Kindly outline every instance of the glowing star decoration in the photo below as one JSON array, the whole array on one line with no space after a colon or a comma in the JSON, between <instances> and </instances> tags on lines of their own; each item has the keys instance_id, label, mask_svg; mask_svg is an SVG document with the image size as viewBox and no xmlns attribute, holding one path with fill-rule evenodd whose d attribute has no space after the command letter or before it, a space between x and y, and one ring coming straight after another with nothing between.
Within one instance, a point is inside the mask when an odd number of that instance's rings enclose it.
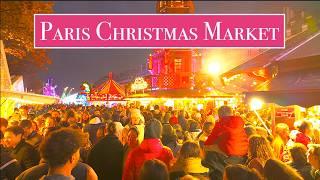
<instances>
[{"instance_id":1,"label":"glowing star decoration","mask_svg":"<svg viewBox=\"0 0 320 180\"><path fill-rule=\"evenodd\" d=\"M148 83L141 77L137 77L134 82L131 86L131 90L132 92L136 92L138 90L143 90L147 88L148 87Z\"/></svg>"}]
</instances>

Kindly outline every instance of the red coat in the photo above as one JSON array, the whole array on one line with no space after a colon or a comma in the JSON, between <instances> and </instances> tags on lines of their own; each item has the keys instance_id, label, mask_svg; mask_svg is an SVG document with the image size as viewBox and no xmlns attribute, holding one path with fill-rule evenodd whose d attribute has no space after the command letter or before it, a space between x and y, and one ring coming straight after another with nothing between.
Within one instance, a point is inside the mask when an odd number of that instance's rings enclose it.
<instances>
[{"instance_id":1,"label":"red coat","mask_svg":"<svg viewBox=\"0 0 320 180\"><path fill-rule=\"evenodd\" d=\"M160 139L145 139L138 148L132 150L128 155L127 159L125 163L125 167L123 173L122 179L125 180L135 180L139 179L139 176L140 170L146 160L154 159L158 159L162 161L167 165L168 169L170 168L170 164L174 158L172 151L167 147L162 145Z\"/></svg>"},{"instance_id":2,"label":"red coat","mask_svg":"<svg viewBox=\"0 0 320 180\"><path fill-rule=\"evenodd\" d=\"M170 118L169 121L170 125L175 126L173 125L179 124L178 118L174 116Z\"/></svg>"},{"instance_id":3,"label":"red coat","mask_svg":"<svg viewBox=\"0 0 320 180\"><path fill-rule=\"evenodd\" d=\"M295 142L297 143L301 143L305 145L307 148L307 146L311 141L311 139L306 135L300 132L300 134L299 132L296 136L296 138Z\"/></svg>"},{"instance_id":4,"label":"red coat","mask_svg":"<svg viewBox=\"0 0 320 180\"><path fill-rule=\"evenodd\" d=\"M248 144L249 146L248 138L245 132L244 127L244 122L241 117L235 116L225 116L227 117L220 118L220 119L216 124L210 135L208 137L205 143L205 145L207 145L218 144L219 148L229 156L243 156L247 154L248 150Z\"/></svg>"}]
</instances>

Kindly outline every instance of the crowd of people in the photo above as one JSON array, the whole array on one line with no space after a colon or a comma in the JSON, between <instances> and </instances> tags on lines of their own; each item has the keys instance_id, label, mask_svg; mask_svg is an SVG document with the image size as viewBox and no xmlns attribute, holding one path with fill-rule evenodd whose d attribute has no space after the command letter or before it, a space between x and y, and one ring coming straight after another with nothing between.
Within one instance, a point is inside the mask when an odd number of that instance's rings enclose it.
<instances>
[{"instance_id":1,"label":"crowd of people","mask_svg":"<svg viewBox=\"0 0 320 180\"><path fill-rule=\"evenodd\" d=\"M216 109L202 110L193 109L188 111L159 106L150 107L136 106L132 104L127 106L117 105L111 108L103 106L89 106L57 104L53 105L27 105L16 108L14 114L7 119L1 118L1 162L0 166L1 179L34 180L34 179L57 180L81 179L94 180L98 179L105 180L174 180L178 179L249 180L293 180L297 179L320 180L320 162L319 127L307 121L302 121L292 130L287 124L279 123L273 129L272 133L252 122L252 118L238 110L225 105Z\"/></svg>"}]
</instances>

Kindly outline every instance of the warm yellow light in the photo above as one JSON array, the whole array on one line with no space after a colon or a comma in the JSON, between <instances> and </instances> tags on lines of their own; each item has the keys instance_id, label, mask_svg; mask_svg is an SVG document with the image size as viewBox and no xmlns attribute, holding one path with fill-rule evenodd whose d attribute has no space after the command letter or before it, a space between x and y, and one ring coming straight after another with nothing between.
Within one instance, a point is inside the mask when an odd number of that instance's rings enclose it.
<instances>
[{"instance_id":1,"label":"warm yellow light","mask_svg":"<svg viewBox=\"0 0 320 180\"><path fill-rule=\"evenodd\" d=\"M203 104L197 104L197 108L199 111L203 109Z\"/></svg>"},{"instance_id":2,"label":"warm yellow light","mask_svg":"<svg viewBox=\"0 0 320 180\"><path fill-rule=\"evenodd\" d=\"M174 101L172 99L169 99L165 102L165 106L172 107L174 107Z\"/></svg>"},{"instance_id":3,"label":"warm yellow light","mask_svg":"<svg viewBox=\"0 0 320 180\"><path fill-rule=\"evenodd\" d=\"M261 109L263 105L263 101L261 99L253 98L250 102L250 108L253 110L257 110Z\"/></svg>"},{"instance_id":4,"label":"warm yellow light","mask_svg":"<svg viewBox=\"0 0 320 180\"><path fill-rule=\"evenodd\" d=\"M219 63L217 62L212 62L208 64L207 67L207 72L211 74L216 75L220 73L221 69L221 67Z\"/></svg>"}]
</instances>

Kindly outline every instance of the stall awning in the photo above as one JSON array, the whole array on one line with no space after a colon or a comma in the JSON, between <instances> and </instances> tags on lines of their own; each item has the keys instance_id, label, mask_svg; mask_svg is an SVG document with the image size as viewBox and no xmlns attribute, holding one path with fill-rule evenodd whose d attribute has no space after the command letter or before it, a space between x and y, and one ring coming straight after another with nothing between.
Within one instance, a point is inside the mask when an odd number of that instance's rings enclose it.
<instances>
[{"instance_id":1,"label":"stall awning","mask_svg":"<svg viewBox=\"0 0 320 180\"><path fill-rule=\"evenodd\" d=\"M314 33L309 31L305 31L291 38L286 41L286 49L270 49L259 55L240 65L225 73L220 76L223 77L229 78L235 75L243 73L250 73L258 70L263 69L269 65L273 62L288 58L289 57L301 57L309 55L314 52L319 53L320 32ZM293 56L291 55L296 54Z\"/></svg>"},{"instance_id":2,"label":"stall awning","mask_svg":"<svg viewBox=\"0 0 320 180\"><path fill-rule=\"evenodd\" d=\"M7 99L13 100L19 103L28 104L52 104L57 103L59 102L59 98L57 97L40 95L38 94L29 93L21 92L6 90L1 90L0 92L1 96L1 100L5 100L4 101Z\"/></svg>"},{"instance_id":3,"label":"stall awning","mask_svg":"<svg viewBox=\"0 0 320 180\"><path fill-rule=\"evenodd\" d=\"M252 98L258 98L262 100L267 103L275 103L279 105L285 106L290 105L298 105L304 107L310 107L316 105L320 105L320 56L313 56L311 57L306 57L305 61L301 58L293 60L289 60L277 63L278 70L278 74L275 78L264 84L264 87L260 87L266 91L245 92L245 99L248 103ZM299 62L306 65L301 66L302 68L299 67Z\"/></svg>"}]
</instances>

